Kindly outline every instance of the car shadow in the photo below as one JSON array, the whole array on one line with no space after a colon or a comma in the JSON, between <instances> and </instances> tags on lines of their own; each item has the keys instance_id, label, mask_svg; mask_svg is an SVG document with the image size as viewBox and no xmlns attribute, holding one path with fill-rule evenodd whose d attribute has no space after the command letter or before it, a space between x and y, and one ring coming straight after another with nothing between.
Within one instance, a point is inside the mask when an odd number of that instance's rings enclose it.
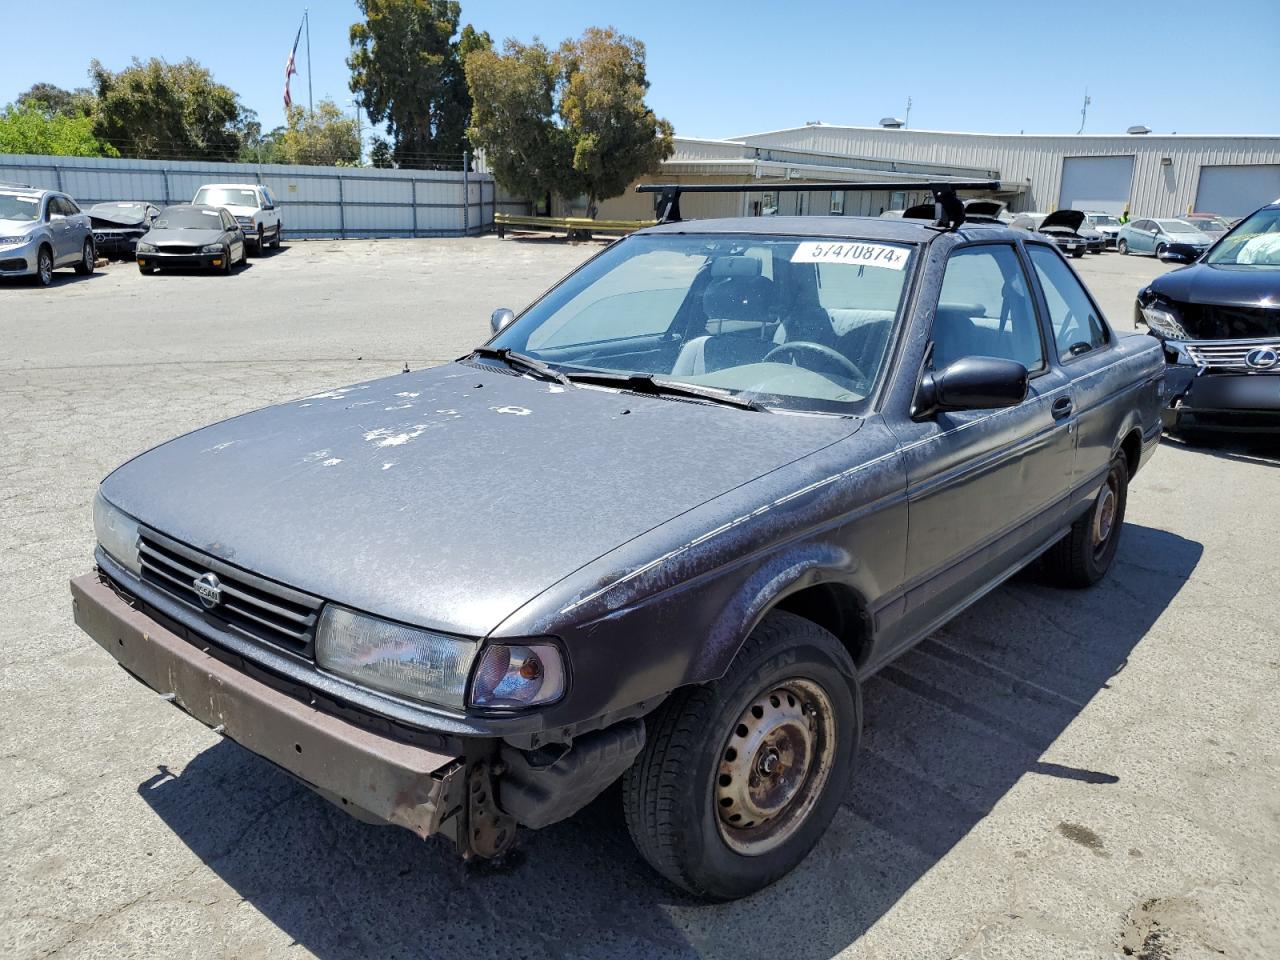
<instances>
[{"instance_id":1,"label":"car shadow","mask_svg":"<svg viewBox=\"0 0 1280 960\"><path fill-rule=\"evenodd\" d=\"M1164 435L1161 442L1220 459L1238 462L1253 463L1271 467L1280 467L1280 437L1273 435L1219 432L1207 433L1195 434Z\"/></svg>"},{"instance_id":2,"label":"car shadow","mask_svg":"<svg viewBox=\"0 0 1280 960\"><path fill-rule=\"evenodd\" d=\"M712 905L695 902L657 880L633 849L621 817L616 787L572 819L542 831L525 831L515 851L502 862L462 864L444 842L421 842L404 830L360 824L231 741L222 741L195 757L177 777L164 768L138 787L140 795L210 869L293 940L321 958L429 955L435 958L565 956L778 956L824 960L854 943L990 812L1017 781L1027 775L1068 779L1105 792L1126 777L1125 768L1082 769L1041 759L1062 732L1094 698L1108 696L1109 684L1200 562L1202 545L1164 531L1129 524L1110 576L1091 591L1063 591L1041 585L1032 573L1014 579L865 683L865 744L854 783L830 830L806 862L776 885L739 903Z\"/></svg>"}]
</instances>

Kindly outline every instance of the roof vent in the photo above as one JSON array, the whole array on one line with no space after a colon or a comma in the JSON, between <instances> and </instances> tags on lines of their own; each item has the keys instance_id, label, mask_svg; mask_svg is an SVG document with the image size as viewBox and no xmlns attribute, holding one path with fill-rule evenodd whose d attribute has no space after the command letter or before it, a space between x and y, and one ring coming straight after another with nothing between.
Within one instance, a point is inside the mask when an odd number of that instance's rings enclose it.
<instances>
[{"instance_id":1,"label":"roof vent","mask_svg":"<svg viewBox=\"0 0 1280 960\"><path fill-rule=\"evenodd\" d=\"M905 126L905 121L895 117L884 117L878 123L883 127L889 129L899 129Z\"/></svg>"},{"instance_id":2,"label":"roof vent","mask_svg":"<svg viewBox=\"0 0 1280 960\"><path fill-rule=\"evenodd\" d=\"M823 125L823 122L819 120L813 121L806 121L805 124L806 127L815 126L819 126Z\"/></svg>"},{"instance_id":3,"label":"roof vent","mask_svg":"<svg viewBox=\"0 0 1280 960\"><path fill-rule=\"evenodd\" d=\"M1130 135L1145 135L1151 132L1150 128L1144 125L1138 124L1127 128L1126 133Z\"/></svg>"}]
</instances>

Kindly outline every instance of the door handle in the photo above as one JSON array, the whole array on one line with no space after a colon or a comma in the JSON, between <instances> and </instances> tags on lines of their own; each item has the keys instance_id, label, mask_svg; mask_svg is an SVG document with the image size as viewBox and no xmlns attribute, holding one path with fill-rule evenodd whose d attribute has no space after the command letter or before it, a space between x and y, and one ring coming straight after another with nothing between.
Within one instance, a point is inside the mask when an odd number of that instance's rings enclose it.
<instances>
[{"instance_id":1,"label":"door handle","mask_svg":"<svg viewBox=\"0 0 1280 960\"><path fill-rule=\"evenodd\" d=\"M1055 399L1051 407L1052 416L1056 419L1062 419L1070 415L1073 410L1073 400L1069 397L1064 396Z\"/></svg>"}]
</instances>

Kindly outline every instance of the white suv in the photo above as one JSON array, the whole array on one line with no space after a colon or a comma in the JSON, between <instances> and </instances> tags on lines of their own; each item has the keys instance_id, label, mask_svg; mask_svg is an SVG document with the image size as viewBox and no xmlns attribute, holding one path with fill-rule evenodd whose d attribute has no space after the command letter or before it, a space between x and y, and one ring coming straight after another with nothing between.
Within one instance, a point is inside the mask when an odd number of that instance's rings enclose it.
<instances>
[{"instance_id":1,"label":"white suv","mask_svg":"<svg viewBox=\"0 0 1280 960\"><path fill-rule=\"evenodd\" d=\"M282 221L280 212L273 196L267 187L257 184L207 184L200 187L194 196L193 203L225 208L233 215L243 231L246 241L259 256L269 244L273 248L280 247L282 232Z\"/></svg>"}]
</instances>

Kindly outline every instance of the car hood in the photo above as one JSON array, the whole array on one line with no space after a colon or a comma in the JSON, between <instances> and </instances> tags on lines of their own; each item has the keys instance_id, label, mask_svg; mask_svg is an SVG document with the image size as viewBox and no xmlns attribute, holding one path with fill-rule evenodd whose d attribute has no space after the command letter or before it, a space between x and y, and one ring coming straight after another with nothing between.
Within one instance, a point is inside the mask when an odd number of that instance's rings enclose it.
<instances>
[{"instance_id":1,"label":"car hood","mask_svg":"<svg viewBox=\"0 0 1280 960\"><path fill-rule=\"evenodd\" d=\"M0 219L0 235L24 235L35 231L41 225L39 221L16 220Z\"/></svg>"},{"instance_id":2,"label":"car hood","mask_svg":"<svg viewBox=\"0 0 1280 960\"><path fill-rule=\"evenodd\" d=\"M1243 265L1221 265L1197 263L1166 273L1152 282L1150 289L1160 296L1180 303L1271 309L1280 314L1280 269Z\"/></svg>"},{"instance_id":3,"label":"car hood","mask_svg":"<svg viewBox=\"0 0 1280 960\"><path fill-rule=\"evenodd\" d=\"M1168 233L1164 235L1169 238L1169 242L1193 246L1207 246L1213 242L1213 238L1198 230L1191 233Z\"/></svg>"},{"instance_id":4,"label":"car hood","mask_svg":"<svg viewBox=\"0 0 1280 960\"><path fill-rule=\"evenodd\" d=\"M141 225L145 218L143 214L126 210L113 210L109 208L100 209L95 207L86 211L95 225L100 221L104 224L111 224L125 226Z\"/></svg>"},{"instance_id":5,"label":"car hood","mask_svg":"<svg viewBox=\"0 0 1280 960\"><path fill-rule=\"evenodd\" d=\"M225 204L221 206L230 212L233 216L250 218L261 209L253 206L239 205L227 205Z\"/></svg>"},{"instance_id":6,"label":"car hood","mask_svg":"<svg viewBox=\"0 0 1280 960\"><path fill-rule=\"evenodd\" d=\"M466 635L485 635L520 606L590 562L680 514L854 433L861 420L772 414L534 380L479 365L457 363L325 392L215 424L161 445L120 467L103 482L103 496L150 527L246 569L333 601L405 622Z\"/></svg>"},{"instance_id":7,"label":"car hood","mask_svg":"<svg viewBox=\"0 0 1280 960\"><path fill-rule=\"evenodd\" d=\"M218 229L152 229L141 238L146 242L154 244L174 243L194 245L210 244L219 242L224 234L220 226Z\"/></svg>"},{"instance_id":8,"label":"car hood","mask_svg":"<svg viewBox=\"0 0 1280 960\"><path fill-rule=\"evenodd\" d=\"M1086 219L1083 211L1073 210L1058 210L1046 216L1039 226L1040 231L1049 228L1064 228L1077 233Z\"/></svg>"}]
</instances>

